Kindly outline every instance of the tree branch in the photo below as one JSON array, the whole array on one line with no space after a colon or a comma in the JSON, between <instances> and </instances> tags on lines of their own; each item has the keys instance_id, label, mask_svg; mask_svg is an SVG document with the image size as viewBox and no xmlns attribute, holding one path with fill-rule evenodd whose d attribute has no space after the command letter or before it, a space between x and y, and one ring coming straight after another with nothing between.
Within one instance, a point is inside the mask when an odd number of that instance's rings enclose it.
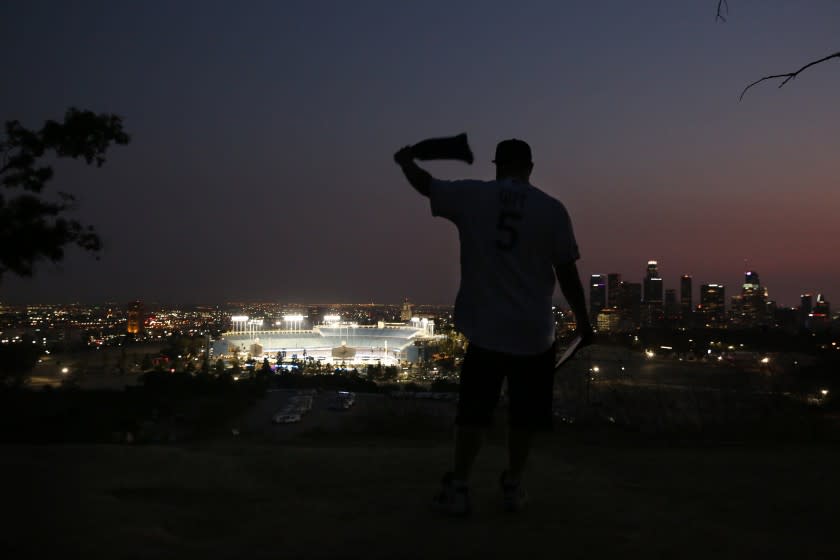
<instances>
[{"instance_id":1,"label":"tree branch","mask_svg":"<svg viewBox=\"0 0 840 560\"><path fill-rule=\"evenodd\" d=\"M820 59L810 62L794 72L775 75L766 76L755 81L744 88L739 97L739 102L742 100L746 92L752 87L766 80L781 78L786 78L777 86L780 88L790 81L795 78L803 71L810 67L834 58L840 58L840 51L839 51Z\"/></svg>"},{"instance_id":2,"label":"tree branch","mask_svg":"<svg viewBox=\"0 0 840 560\"><path fill-rule=\"evenodd\" d=\"M728 0L718 0L717 10L715 20L716 21L726 22L726 16L728 16L729 8L728 4Z\"/></svg>"}]
</instances>

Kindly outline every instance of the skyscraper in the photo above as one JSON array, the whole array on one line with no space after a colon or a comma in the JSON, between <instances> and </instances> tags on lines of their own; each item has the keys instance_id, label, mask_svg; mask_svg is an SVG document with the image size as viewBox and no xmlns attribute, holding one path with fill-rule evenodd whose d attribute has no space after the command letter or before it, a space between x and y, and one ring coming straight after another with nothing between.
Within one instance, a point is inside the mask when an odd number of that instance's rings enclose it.
<instances>
[{"instance_id":1,"label":"skyscraper","mask_svg":"<svg viewBox=\"0 0 840 560\"><path fill-rule=\"evenodd\" d=\"M813 299L811 293L803 293L800 297L800 305L799 309L800 325L806 329L810 328L810 320L813 309Z\"/></svg>"},{"instance_id":2,"label":"skyscraper","mask_svg":"<svg viewBox=\"0 0 840 560\"><path fill-rule=\"evenodd\" d=\"M618 309L606 307L604 308L598 313L596 327L599 332L613 332L619 330L621 322L621 313Z\"/></svg>"},{"instance_id":3,"label":"skyscraper","mask_svg":"<svg viewBox=\"0 0 840 560\"><path fill-rule=\"evenodd\" d=\"M826 300L822 294L817 295L816 303L813 310L813 314L816 315L830 316L830 303Z\"/></svg>"},{"instance_id":4,"label":"skyscraper","mask_svg":"<svg viewBox=\"0 0 840 560\"><path fill-rule=\"evenodd\" d=\"M621 275L618 273L609 273L607 277L607 306L611 308L619 308L621 285Z\"/></svg>"},{"instance_id":5,"label":"skyscraper","mask_svg":"<svg viewBox=\"0 0 840 560\"><path fill-rule=\"evenodd\" d=\"M401 321L408 321L412 318L413 314L413 310L412 305L407 298L405 298L401 309L400 318Z\"/></svg>"},{"instance_id":6,"label":"skyscraper","mask_svg":"<svg viewBox=\"0 0 840 560\"><path fill-rule=\"evenodd\" d=\"M830 303L824 298L822 294L818 294L816 300L813 310L810 317L811 321L811 329L815 331L824 331L830 327L831 320Z\"/></svg>"},{"instance_id":7,"label":"skyscraper","mask_svg":"<svg viewBox=\"0 0 840 560\"><path fill-rule=\"evenodd\" d=\"M675 289L666 289L665 293L664 310L665 322L669 325L673 326L678 324L680 320L680 306L678 302Z\"/></svg>"},{"instance_id":8,"label":"skyscraper","mask_svg":"<svg viewBox=\"0 0 840 560\"><path fill-rule=\"evenodd\" d=\"M606 307L606 287L605 276L602 274L594 274L591 276L590 289L590 317L593 322L597 321L597 317L600 310Z\"/></svg>"},{"instance_id":9,"label":"skyscraper","mask_svg":"<svg viewBox=\"0 0 840 560\"><path fill-rule=\"evenodd\" d=\"M772 321L771 308L768 304L768 293L766 288L760 285L758 273L751 271L746 271L741 293L732 297L731 308L733 326L748 328L771 325Z\"/></svg>"},{"instance_id":10,"label":"skyscraper","mask_svg":"<svg viewBox=\"0 0 840 560\"><path fill-rule=\"evenodd\" d=\"M143 329L143 308L142 304L139 300L129 303L127 311L127 319L126 332L129 334L134 334L136 335L141 333Z\"/></svg>"},{"instance_id":11,"label":"skyscraper","mask_svg":"<svg viewBox=\"0 0 840 560\"><path fill-rule=\"evenodd\" d=\"M700 292L700 310L706 327L715 328L723 328L726 324L725 287L721 284L702 284Z\"/></svg>"},{"instance_id":12,"label":"skyscraper","mask_svg":"<svg viewBox=\"0 0 840 560\"><path fill-rule=\"evenodd\" d=\"M651 326L660 324L664 318L663 305L663 281L659 274L657 261L653 260L647 262L647 271L646 276L643 281L644 295L643 301L644 303L642 323L647 326Z\"/></svg>"},{"instance_id":13,"label":"skyscraper","mask_svg":"<svg viewBox=\"0 0 840 560\"><path fill-rule=\"evenodd\" d=\"M625 321L630 323L630 326L634 328L640 326L641 314L642 285L638 283L621 282L620 287L620 291L619 308Z\"/></svg>"},{"instance_id":14,"label":"skyscraper","mask_svg":"<svg viewBox=\"0 0 840 560\"><path fill-rule=\"evenodd\" d=\"M684 320L687 320L690 316L693 310L692 283L692 277L686 274L681 276L680 281L680 298L681 312Z\"/></svg>"}]
</instances>

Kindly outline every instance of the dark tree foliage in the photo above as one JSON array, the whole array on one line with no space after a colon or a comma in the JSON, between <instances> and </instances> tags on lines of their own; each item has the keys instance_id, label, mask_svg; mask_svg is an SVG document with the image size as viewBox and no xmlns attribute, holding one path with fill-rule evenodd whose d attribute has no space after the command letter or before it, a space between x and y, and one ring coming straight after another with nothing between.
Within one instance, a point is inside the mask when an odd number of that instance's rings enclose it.
<instances>
[{"instance_id":1,"label":"dark tree foliage","mask_svg":"<svg viewBox=\"0 0 840 560\"><path fill-rule=\"evenodd\" d=\"M42 352L42 348L30 343L27 339L25 342L14 344L4 344L0 345L0 388L5 387L9 387L16 388L21 387L27 383L29 375L35 366Z\"/></svg>"},{"instance_id":2,"label":"dark tree foliage","mask_svg":"<svg viewBox=\"0 0 840 560\"><path fill-rule=\"evenodd\" d=\"M67 212L74 207L75 199L73 195L58 191L56 200L49 200L42 193L55 174L52 166L44 162L48 158L61 158L82 159L89 165L103 166L108 148L113 144L126 145L130 141L119 116L69 108L62 122L47 120L39 130L28 130L16 120L6 121L4 129L5 137L0 140L0 204L0 279L6 271L22 276L31 276L34 264L43 258L56 262L63 259L65 247L73 244L97 254L101 249L101 240L93 227L67 217Z\"/></svg>"}]
</instances>

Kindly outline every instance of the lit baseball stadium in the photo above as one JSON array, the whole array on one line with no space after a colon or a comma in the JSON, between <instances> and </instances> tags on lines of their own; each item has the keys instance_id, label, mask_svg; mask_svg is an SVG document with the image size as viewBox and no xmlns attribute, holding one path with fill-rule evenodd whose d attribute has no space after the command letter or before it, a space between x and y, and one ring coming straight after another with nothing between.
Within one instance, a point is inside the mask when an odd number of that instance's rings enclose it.
<instances>
[{"instance_id":1,"label":"lit baseball stadium","mask_svg":"<svg viewBox=\"0 0 840 560\"><path fill-rule=\"evenodd\" d=\"M275 329L266 329L263 320L253 320L246 316L231 316L232 328L213 344L213 356L230 359L236 354L261 360L265 356L273 362L278 353L282 353L285 362L309 360L319 361L323 364L346 365L364 365L369 364L396 365L402 362L416 362L419 351L415 342L435 339L434 322L426 319L413 318L405 323L379 323L375 325L361 325L349 322L342 322L338 316L326 316L324 324L303 329L304 317L299 315L288 315L274 325Z\"/></svg>"}]
</instances>

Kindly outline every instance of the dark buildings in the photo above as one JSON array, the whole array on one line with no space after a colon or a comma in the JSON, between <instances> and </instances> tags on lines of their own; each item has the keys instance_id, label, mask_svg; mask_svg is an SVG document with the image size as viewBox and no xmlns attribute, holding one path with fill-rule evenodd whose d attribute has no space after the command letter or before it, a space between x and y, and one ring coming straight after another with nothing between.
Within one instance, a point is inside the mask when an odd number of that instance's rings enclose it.
<instances>
[{"instance_id":1,"label":"dark buildings","mask_svg":"<svg viewBox=\"0 0 840 560\"><path fill-rule=\"evenodd\" d=\"M813 309L813 296L809 293L803 293L800 297L799 318L801 327L809 330L811 322L811 316Z\"/></svg>"},{"instance_id":2,"label":"dark buildings","mask_svg":"<svg viewBox=\"0 0 840 560\"><path fill-rule=\"evenodd\" d=\"M597 322L598 313L607 306L607 290L606 279L603 274L594 274L591 276L590 289L590 317L593 322Z\"/></svg>"},{"instance_id":3,"label":"dark buildings","mask_svg":"<svg viewBox=\"0 0 840 560\"><path fill-rule=\"evenodd\" d=\"M609 273L607 276L607 305L609 308L618 309L620 305L621 285L621 275L618 273Z\"/></svg>"},{"instance_id":4,"label":"dark buildings","mask_svg":"<svg viewBox=\"0 0 840 560\"><path fill-rule=\"evenodd\" d=\"M726 324L725 287L720 284L702 284L700 292L700 305L698 310L702 317L706 327L713 328L724 328Z\"/></svg>"},{"instance_id":5,"label":"dark buildings","mask_svg":"<svg viewBox=\"0 0 840 560\"><path fill-rule=\"evenodd\" d=\"M665 292L664 313L665 317L665 323L670 326L675 326L680 323L681 315L681 310L679 302L678 302L675 289L666 289Z\"/></svg>"},{"instance_id":6,"label":"dark buildings","mask_svg":"<svg viewBox=\"0 0 840 560\"><path fill-rule=\"evenodd\" d=\"M646 276L643 281L643 304L642 323L646 326L655 326L662 323L664 317L663 302L664 304L663 287L663 282L658 270L658 261L650 260L647 264L647 271Z\"/></svg>"},{"instance_id":7,"label":"dark buildings","mask_svg":"<svg viewBox=\"0 0 840 560\"><path fill-rule=\"evenodd\" d=\"M691 325L691 318L693 314L693 294L692 277L689 275L682 275L680 279L680 303L682 323L687 326Z\"/></svg>"},{"instance_id":8,"label":"dark buildings","mask_svg":"<svg viewBox=\"0 0 840 560\"><path fill-rule=\"evenodd\" d=\"M620 287L619 308L621 311L624 323L634 328L640 324L641 316L642 284L638 283L621 282Z\"/></svg>"}]
</instances>

